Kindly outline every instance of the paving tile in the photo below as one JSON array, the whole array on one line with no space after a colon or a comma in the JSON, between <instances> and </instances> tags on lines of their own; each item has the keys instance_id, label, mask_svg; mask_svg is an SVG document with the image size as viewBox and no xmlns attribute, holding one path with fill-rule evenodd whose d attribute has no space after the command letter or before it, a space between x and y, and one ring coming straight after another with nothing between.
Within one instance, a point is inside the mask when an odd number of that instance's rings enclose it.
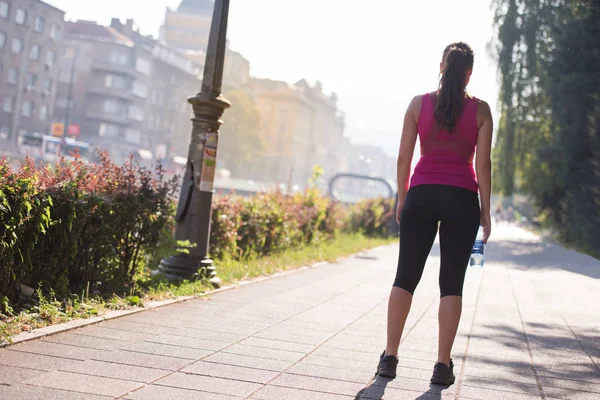
<instances>
[{"instance_id":1,"label":"paving tile","mask_svg":"<svg viewBox=\"0 0 600 400\"><path fill-rule=\"evenodd\" d=\"M289 361L284 361L273 359L255 357L229 353L220 352L212 355L204 359L204 361L228 365L247 367L271 371L280 372L290 367L295 362Z\"/></svg>"},{"instance_id":2,"label":"paving tile","mask_svg":"<svg viewBox=\"0 0 600 400\"><path fill-rule=\"evenodd\" d=\"M128 321L123 319L117 319L101 323L98 327L115 330L125 331L129 332L151 334L149 335L167 334L172 333L178 329L171 327L162 325L162 326L153 325L139 322Z\"/></svg>"},{"instance_id":3,"label":"paving tile","mask_svg":"<svg viewBox=\"0 0 600 400\"><path fill-rule=\"evenodd\" d=\"M36 354L57 357L67 358L77 360L86 360L91 358L99 353L106 352L108 350L100 350L70 345L39 341L32 341L12 346L11 351L16 351Z\"/></svg>"},{"instance_id":4,"label":"paving tile","mask_svg":"<svg viewBox=\"0 0 600 400\"><path fill-rule=\"evenodd\" d=\"M597 400L600 398L600 394L596 392L586 392L580 389L575 391L570 389L566 389L551 387L543 387L544 393L547 398L559 399L570 400Z\"/></svg>"},{"instance_id":5,"label":"paving tile","mask_svg":"<svg viewBox=\"0 0 600 400\"><path fill-rule=\"evenodd\" d=\"M242 397L231 396L213 393L208 392L154 385L148 385L130 394L125 397L126 400L229 400L242 399Z\"/></svg>"},{"instance_id":6,"label":"paving tile","mask_svg":"<svg viewBox=\"0 0 600 400\"><path fill-rule=\"evenodd\" d=\"M54 371L40 375L25 382L30 385L39 386L50 388L75 391L106 396L119 397L143 386L142 383L92 376L59 371Z\"/></svg>"},{"instance_id":7,"label":"paving tile","mask_svg":"<svg viewBox=\"0 0 600 400\"><path fill-rule=\"evenodd\" d=\"M216 341L222 341L230 343L234 343L243 339L248 335L243 335L226 332L221 332L207 329L186 328L182 329L179 329L172 334L174 336L180 336L184 337L202 339L206 339ZM142 340L151 340L153 337L148 337Z\"/></svg>"},{"instance_id":8,"label":"paving tile","mask_svg":"<svg viewBox=\"0 0 600 400\"><path fill-rule=\"evenodd\" d=\"M185 368L180 372L214 377L231 379L266 384L277 376L279 372L236 366L200 361Z\"/></svg>"},{"instance_id":9,"label":"paving tile","mask_svg":"<svg viewBox=\"0 0 600 400\"><path fill-rule=\"evenodd\" d=\"M358 371L338 368L321 366L301 362L301 363L295 365L286 371L287 373L299 375L323 378L345 381L360 383L365 383L374 376L373 371ZM343 364L339 365L343 368Z\"/></svg>"},{"instance_id":10,"label":"paving tile","mask_svg":"<svg viewBox=\"0 0 600 400\"><path fill-rule=\"evenodd\" d=\"M334 368L339 368L340 364L340 358L335 358L311 354L301 361L303 363ZM343 361L343 369L359 371L363 371L374 372L377 366L377 360L364 361L348 359Z\"/></svg>"},{"instance_id":11,"label":"paving tile","mask_svg":"<svg viewBox=\"0 0 600 400\"><path fill-rule=\"evenodd\" d=\"M192 374L174 373L154 383L157 385L172 387L202 391L209 387L212 392L234 396L246 397L260 389L263 385L255 383L204 376Z\"/></svg>"},{"instance_id":12,"label":"paving tile","mask_svg":"<svg viewBox=\"0 0 600 400\"><path fill-rule=\"evenodd\" d=\"M149 342L140 342L136 343L129 343L121 346L121 349L131 352L138 353L160 355L166 356L174 358L179 358L193 360L198 360L213 353L213 351L209 350L196 349L187 347L182 347L171 345Z\"/></svg>"},{"instance_id":13,"label":"paving tile","mask_svg":"<svg viewBox=\"0 0 600 400\"><path fill-rule=\"evenodd\" d=\"M366 400L412 400L416 399L421 400L454 400L454 396L450 395L441 395L434 389L433 393L428 390L424 391L411 391L376 385L371 385L363 391L357 399Z\"/></svg>"},{"instance_id":14,"label":"paving tile","mask_svg":"<svg viewBox=\"0 0 600 400\"><path fill-rule=\"evenodd\" d=\"M539 380L542 387L550 386L550 387L566 389L573 390L581 390L589 392L600 393L600 379L598 382L594 383L582 381L566 379L561 379L551 378L543 376L539 376Z\"/></svg>"},{"instance_id":15,"label":"paving tile","mask_svg":"<svg viewBox=\"0 0 600 400\"><path fill-rule=\"evenodd\" d=\"M64 358L45 356L36 354L13 351L9 349L0 349L0 365L5 365L25 368L36 369L44 371L52 371L73 363L82 362L80 361Z\"/></svg>"},{"instance_id":16,"label":"paving tile","mask_svg":"<svg viewBox=\"0 0 600 400\"><path fill-rule=\"evenodd\" d=\"M486 378L467 376L463 379L463 385L497 390L499 391L512 392L536 396L540 394L538 386L535 380L531 383L515 382Z\"/></svg>"},{"instance_id":17,"label":"paving tile","mask_svg":"<svg viewBox=\"0 0 600 400\"><path fill-rule=\"evenodd\" d=\"M302 353L308 353L315 349L314 345L301 344L278 340L261 338L254 337L250 337L239 343L242 345L246 345L258 347L261 347L278 350L283 350Z\"/></svg>"},{"instance_id":18,"label":"paving tile","mask_svg":"<svg viewBox=\"0 0 600 400\"><path fill-rule=\"evenodd\" d=\"M329 393L355 396L364 386L364 384L352 382L339 381L328 379L304 376L289 374L283 374L270 383L271 385L278 386Z\"/></svg>"},{"instance_id":19,"label":"paving tile","mask_svg":"<svg viewBox=\"0 0 600 400\"><path fill-rule=\"evenodd\" d=\"M353 400L355 396L349 396L318 392L292 388L267 385L251 397L251 399L260 400Z\"/></svg>"},{"instance_id":20,"label":"paving tile","mask_svg":"<svg viewBox=\"0 0 600 400\"><path fill-rule=\"evenodd\" d=\"M108 378L121 379L129 381L138 382L149 383L166 375L171 372L167 370L148 368L137 366L105 362L92 360L74 364L60 369L61 371L84 374Z\"/></svg>"},{"instance_id":21,"label":"paving tile","mask_svg":"<svg viewBox=\"0 0 600 400\"><path fill-rule=\"evenodd\" d=\"M473 399L515 400L526 400L541 399L541 395L530 395L526 394L502 391L491 389L475 387L471 386L463 385L460 392L460 396Z\"/></svg>"},{"instance_id":22,"label":"paving tile","mask_svg":"<svg viewBox=\"0 0 600 400\"><path fill-rule=\"evenodd\" d=\"M98 354L94 359L94 360L138 366L175 371L192 363L192 361L187 359L175 358L158 355L147 354L130 352L119 350L111 352Z\"/></svg>"},{"instance_id":23,"label":"paving tile","mask_svg":"<svg viewBox=\"0 0 600 400\"><path fill-rule=\"evenodd\" d=\"M79 334L73 333L67 333L46 337L39 340L42 342L46 342L63 344L67 344L72 346L76 346L101 350L114 350L124 343L122 340L117 340Z\"/></svg>"},{"instance_id":24,"label":"paving tile","mask_svg":"<svg viewBox=\"0 0 600 400\"><path fill-rule=\"evenodd\" d=\"M114 329L109 329L102 326L95 325L83 328L74 332L75 334L79 334L89 336L132 342L142 341L150 339L158 335L138 332L134 332Z\"/></svg>"},{"instance_id":25,"label":"paving tile","mask_svg":"<svg viewBox=\"0 0 600 400\"><path fill-rule=\"evenodd\" d=\"M172 335L168 335L164 334L148 340L147 342L152 343L158 343L182 347L187 347L197 349L209 350L216 351L220 350L230 345L232 343L221 341L216 341L212 340L181 336Z\"/></svg>"},{"instance_id":26,"label":"paving tile","mask_svg":"<svg viewBox=\"0 0 600 400\"><path fill-rule=\"evenodd\" d=\"M17 384L43 373L43 371L33 369L16 367L12 366L0 365L0 385L12 385Z\"/></svg>"},{"instance_id":27,"label":"paving tile","mask_svg":"<svg viewBox=\"0 0 600 400\"><path fill-rule=\"evenodd\" d=\"M273 359L282 361L297 362L306 355L303 353L281 350L277 350L259 347L236 344L225 349L222 351L227 353L245 355L255 357Z\"/></svg>"},{"instance_id":28,"label":"paving tile","mask_svg":"<svg viewBox=\"0 0 600 400\"><path fill-rule=\"evenodd\" d=\"M327 357L345 359L361 361L375 362L375 363L379 361L379 356L375 354L371 353L367 353L350 350L332 348L328 347L320 347L311 354Z\"/></svg>"},{"instance_id":29,"label":"paving tile","mask_svg":"<svg viewBox=\"0 0 600 400\"><path fill-rule=\"evenodd\" d=\"M0 385L0 399L5 400L103 400L112 399L113 397L102 396L85 393L81 393L69 391L59 390L42 387L23 385L22 384L9 386Z\"/></svg>"},{"instance_id":30,"label":"paving tile","mask_svg":"<svg viewBox=\"0 0 600 400\"><path fill-rule=\"evenodd\" d=\"M284 332L280 332L268 330L262 331L254 335L254 337L284 341L294 343L313 345L317 345L321 343L329 337L333 335L333 333L325 337L321 337L307 336L303 335Z\"/></svg>"}]
</instances>

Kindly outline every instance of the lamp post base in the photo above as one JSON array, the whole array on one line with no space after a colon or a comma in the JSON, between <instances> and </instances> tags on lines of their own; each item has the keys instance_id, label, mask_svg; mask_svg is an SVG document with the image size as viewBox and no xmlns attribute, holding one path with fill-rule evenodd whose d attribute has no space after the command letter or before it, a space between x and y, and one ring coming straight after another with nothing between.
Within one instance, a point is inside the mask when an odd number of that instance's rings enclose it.
<instances>
[{"instance_id":1,"label":"lamp post base","mask_svg":"<svg viewBox=\"0 0 600 400\"><path fill-rule=\"evenodd\" d=\"M169 280L180 281L185 279L192 280L199 280L206 279L211 283L213 287L217 288L221 287L221 280L217 277L216 268L212 259L207 258L200 260L191 257L187 255L176 255L162 260L159 269Z\"/></svg>"}]
</instances>

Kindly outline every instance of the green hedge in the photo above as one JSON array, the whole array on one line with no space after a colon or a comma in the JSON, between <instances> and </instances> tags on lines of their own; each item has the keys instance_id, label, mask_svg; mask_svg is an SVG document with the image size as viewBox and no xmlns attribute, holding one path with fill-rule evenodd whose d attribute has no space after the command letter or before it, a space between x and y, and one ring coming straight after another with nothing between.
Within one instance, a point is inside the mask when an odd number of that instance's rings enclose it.
<instances>
[{"instance_id":1,"label":"green hedge","mask_svg":"<svg viewBox=\"0 0 600 400\"><path fill-rule=\"evenodd\" d=\"M88 165L80 161L62 162L54 168L38 168L29 160L17 171L13 171L6 160L0 160L0 300L7 296L11 302L19 301L19 283L48 292L53 289L60 298L85 288L101 294L125 293L131 290L144 267L154 265L160 257L172 251L174 226L172 196L176 189L176 182L163 179L160 171L156 174L131 162L119 167L102 154L100 163ZM370 200L347 208L320 195L316 189L309 189L303 193L288 197L276 191L249 199L226 197L215 200L213 207L211 237L211 255L217 259L257 257L288 249L314 245L334 238L339 231L361 232L369 236L385 237L389 234L388 226L392 215L392 200Z\"/></svg>"},{"instance_id":2,"label":"green hedge","mask_svg":"<svg viewBox=\"0 0 600 400\"><path fill-rule=\"evenodd\" d=\"M172 225L170 196L176 188L174 181L153 178L153 173L130 162L120 168L103 156L100 164L88 165L81 161L61 162L54 168L37 168L30 159L19 171L12 171L5 159L0 163L0 298L6 296L14 301L19 297L18 284L46 290L52 289L60 296L75 292L91 285L94 290L108 293L120 290L132 284L144 259L159 243L161 232Z\"/></svg>"}]
</instances>

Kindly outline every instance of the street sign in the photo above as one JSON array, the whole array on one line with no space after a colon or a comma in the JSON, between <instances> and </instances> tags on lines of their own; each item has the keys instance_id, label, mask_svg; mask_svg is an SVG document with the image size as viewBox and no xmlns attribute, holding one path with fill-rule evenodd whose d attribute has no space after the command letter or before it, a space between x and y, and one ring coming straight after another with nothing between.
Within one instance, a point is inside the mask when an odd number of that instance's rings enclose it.
<instances>
[{"instance_id":1,"label":"street sign","mask_svg":"<svg viewBox=\"0 0 600 400\"><path fill-rule=\"evenodd\" d=\"M62 123L53 123L52 126L51 133L52 131L52 136L58 137L62 137L64 134L64 124Z\"/></svg>"},{"instance_id":2,"label":"street sign","mask_svg":"<svg viewBox=\"0 0 600 400\"><path fill-rule=\"evenodd\" d=\"M80 136L80 126L78 125L69 125L67 130L69 136Z\"/></svg>"}]
</instances>

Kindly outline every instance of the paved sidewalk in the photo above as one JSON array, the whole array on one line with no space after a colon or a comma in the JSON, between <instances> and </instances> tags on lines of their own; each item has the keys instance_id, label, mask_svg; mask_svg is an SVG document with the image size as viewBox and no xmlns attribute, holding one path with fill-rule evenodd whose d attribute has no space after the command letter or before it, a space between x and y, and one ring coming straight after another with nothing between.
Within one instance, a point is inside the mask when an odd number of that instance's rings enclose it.
<instances>
[{"instance_id":1,"label":"paved sidewalk","mask_svg":"<svg viewBox=\"0 0 600 400\"><path fill-rule=\"evenodd\" d=\"M543 242L518 228L496 227L493 243L488 246L484 270L468 270L465 292L463 317L453 355L456 365L457 383L446 390L428 383L436 356L438 291L437 276L438 253L435 248L416 295L401 347L399 377L393 381L372 378L380 353L384 346L387 298L395 270L397 246L384 247L334 265L327 265L217 294L209 300L193 300L0 350L0 400L36 399L106 399L115 398L135 400L238 399L272 400L417 399L600 399L600 261Z\"/></svg>"}]
</instances>

